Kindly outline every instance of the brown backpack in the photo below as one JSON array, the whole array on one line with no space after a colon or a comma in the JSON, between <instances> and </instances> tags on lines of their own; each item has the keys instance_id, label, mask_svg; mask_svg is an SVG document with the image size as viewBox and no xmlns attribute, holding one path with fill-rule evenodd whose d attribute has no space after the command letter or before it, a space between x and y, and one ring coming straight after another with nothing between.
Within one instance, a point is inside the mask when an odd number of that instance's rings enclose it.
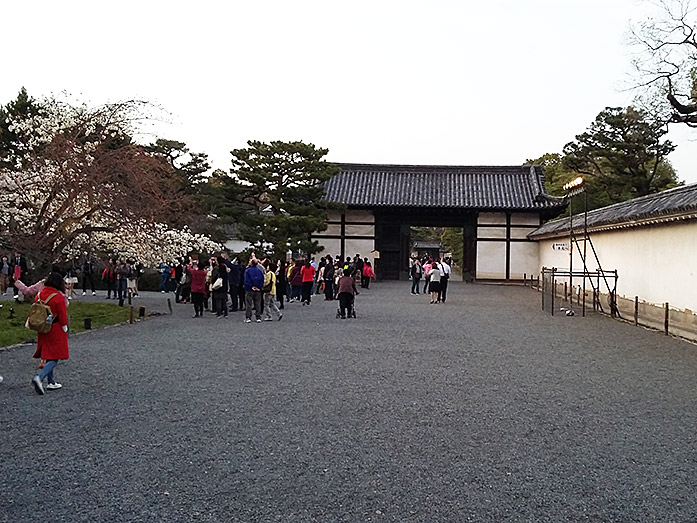
<instances>
[{"instance_id":1,"label":"brown backpack","mask_svg":"<svg viewBox=\"0 0 697 523\"><path fill-rule=\"evenodd\" d=\"M52 312L50 307L48 304L51 299L59 293L55 292L48 296L46 300L41 300L38 295L35 301L30 308L27 320L25 324L26 327L39 333L47 334L51 330L53 322ZM51 320L48 319L50 315Z\"/></svg>"}]
</instances>

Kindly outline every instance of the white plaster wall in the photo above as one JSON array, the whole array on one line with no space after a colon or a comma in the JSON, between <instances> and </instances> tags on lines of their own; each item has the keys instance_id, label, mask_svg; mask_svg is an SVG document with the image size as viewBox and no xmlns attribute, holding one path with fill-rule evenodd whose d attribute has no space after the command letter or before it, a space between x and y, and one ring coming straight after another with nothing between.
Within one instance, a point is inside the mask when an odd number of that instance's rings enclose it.
<instances>
[{"instance_id":1,"label":"white plaster wall","mask_svg":"<svg viewBox=\"0 0 697 523\"><path fill-rule=\"evenodd\" d=\"M632 299L636 296L650 303L658 304L669 302L672 307L697 311L697 263L694 258L697 251L697 221L683 221L668 224L624 229L590 234L602 266L606 270L618 269L618 295ZM539 271L542 266L565 268L569 267L569 252L552 250L553 243L568 241L568 237L539 241ZM587 264L590 270L595 270L597 265L589 245ZM575 248L573 263L575 269L582 269L582 262Z\"/></svg>"},{"instance_id":2,"label":"white plaster wall","mask_svg":"<svg viewBox=\"0 0 697 523\"><path fill-rule=\"evenodd\" d=\"M368 210L346 210L346 221L356 222L373 223L375 220L373 212ZM339 217L340 220L340 214Z\"/></svg>"},{"instance_id":3,"label":"white plaster wall","mask_svg":"<svg viewBox=\"0 0 697 523\"><path fill-rule=\"evenodd\" d=\"M335 235L340 235L341 233L341 225L339 224L328 224L327 229L316 234L319 236L326 235L332 236Z\"/></svg>"},{"instance_id":4,"label":"white plaster wall","mask_svg":"<svg viewBox=\"0 0 697 523\"><path fill-rule=\"evenodd\" d=\"M501 213L481 212L478 216L478 224L495 225L499 224L504 225L506 224L506 217L505 213Z\"/></svg>"},{"instance_id":5,"label":"white plaster wall","mask_svg":"<svg viewBox=\"0 0 697 523\"><path fill-rule=\"evenodd\" d=\"M540 219L538 214L526 213L511 213L511 225L531 225L536 227L540 225Z\"/></svg>"},{"instance_id":6,"label":"white plaster wall","mask_svg":"<svg viewBox=\"0 0 697 523\"><path fill-rule=\"evenodd\" d=\"M345 239L345 257L352 257L358 253L363 258L367 257L371 263L374 262L371 252L375 249L374 240L367 240Z\"/></svg>"},{"instance_id":7,"label":"white plaster wall","mask_svg":"<svg viewBox=\"0 0 697 523\"><path fill-rule=\"evenodd\" d=\"M347 224L345 227L345 231L347 236L375 236L375 225L355 225Z\"/></svg>"},{"instance_id":8,"label":"white plaster wall","mask_svg":"<svg viewBox=\"0 0 697 523\"><path fill-rule=\"evenodd\" d=\"M526 239L528 234L532 232L537 229L537 227L527 228L521 228L515 227L517 228L511 228L511 238L516 239Z\"/></svg>"},{"instance_id":9,"label":"white plaster wall","mask_svg":"<svg viewBox=\"0 0 697 523\"><path fill-rule=\"evenodd\" d=\"M511 242L510 247L510 279L523 279L525 275L528 279L532 274L536 274L539 270L539 248L536 242Z\"/></svg>"},{"instance_id":10,"label":"white plaster wall","mask_svg":"<svg viewBox=\"0 0 697 523\"><path fill-rule=\"evenodd\" d=\"M317 237L313 237L325 248L317 256L325 256L330 255L335 256L341 253L341 241L338 239L329 239Z\"/></svg>"},{"instance_id":11,"label":"white plaster wall","mask_svg":"<svg viewBox=\"0 0 697 523\"><path fill-rule=\"evenodd\" d=\"M506 275L506 246L505 242L495 242L477 241L477 256L476 275L477 279L505 279Z\"/></svg>"},{"instance_id":12,"label":"white plaster wall","mask_svg":"<svg viewBox=\"0 0 697 523\"><path fill-rule=\"evenodd\" d=\"M337 211L330 210L327 214L328 218L328 221L333 222L340 222L341 220L341 213Z\"/></svg>"},{"instance_id":13,"label":"white plaster wall","mask_svg":"<svg viewBox=\"0 0 697 523\"><path fill-rule=\"evenodd\" d=\"M479 239L490 238L506 238L506 227L478 227L477 232L477 236Z\"/></svg>"}]
</instances>

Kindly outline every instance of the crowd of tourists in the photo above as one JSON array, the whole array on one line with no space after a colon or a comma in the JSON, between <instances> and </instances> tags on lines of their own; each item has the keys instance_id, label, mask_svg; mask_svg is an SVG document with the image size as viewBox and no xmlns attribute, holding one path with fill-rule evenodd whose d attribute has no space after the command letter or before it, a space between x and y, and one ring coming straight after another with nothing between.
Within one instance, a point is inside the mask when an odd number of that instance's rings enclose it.
<instances>
[{"instance_id":1,"label":"crowd of tourists","mask_svg":"<svg viewBox=\"0 0 697 523\"><path fill-rule=\"evenodd\" d=\"M324 296L324 300L339 300L339 317L351 317L355 295L359 294L355 282L367 290L374 275L371 262L357 255L343 260L339 257L325 256L316 261L315 257L300 257L292 260L250 257L248 263L242 264L239 258L230 259L225 251L206 260L194 256L182 258L173 264L162 262L158 268L160 274L159 289L162 293L174 292L176 303L192 303L194 310L193 318L201 318L206 310L221 318L228 318L229 312L245 311L245 323L255 322L282 320L285 304L297 302L309 307L314 296ZM94 260L86 256L82 260L76 259L63 266L54 265L48 275L30 285L30 264L19 250L12 255L0 256L0 295L11 291L14 299L41 305L47 311L45 332L37 331L37 346L34 357L40 360L39 371L30 382L38 394L43 395L48 390L57 390L63 386L55 380L55 371L58 361L69 359L68 338L69 324L68 307L76 292L75 288L82 279L82 296L89 291L96 297L96 280L100 277L106 289L106 299L118 299L121 306L127 298L139 297L139 282L144 272L143 264L125 257L108 259L101 273Z\"/></svg>"},{"instance_id":2,"label":"crowd of tourists","mask_svg":"<svg viewBox=\"0 0 697 523\"><path fill-rule=\"evenodd\" d=\"M355 295L359 293L355 284L358 280L362 288L369 289L371 279L375 277L371 261L358 255L343 260L339 257L325 256L317 260L313 257L301 257L288 261L284 259L258 258L253 254L245 265L237 258L230 259L223 251L219 256L204 260L193 257L180 259L173 268L161 265L161 292L170 292L173 278L176 303L192 303L194 307L194 318L202 317L206 310L220 318L227 318L230 312L245 311L245 322L251 322L253 315L257 322L273 320L272 313L281 321L286 303L299 303L305 306L310 306L314 297L321 296L325 301L340 300L340 316L345 318ZM345 281L350 279L352 284L348 287Z\"/></svg>"},{"instance_id":3,"label":"crowd of tourists","mask_svg":"<svg viewBox=\"0 0 697 523\"><path fill-rule=\"evenodd\" d=\"M429 294L431 304L445 303L447 298L448 282L452 273L451 264L451 260L446 258L434 259L428 255L420 259L417 257L410 259L410 276L412 281L411 290L411 294L417 295L421 293L420 290L421 281L423 280L423 294Z\"/></svg>"}]
</instances>

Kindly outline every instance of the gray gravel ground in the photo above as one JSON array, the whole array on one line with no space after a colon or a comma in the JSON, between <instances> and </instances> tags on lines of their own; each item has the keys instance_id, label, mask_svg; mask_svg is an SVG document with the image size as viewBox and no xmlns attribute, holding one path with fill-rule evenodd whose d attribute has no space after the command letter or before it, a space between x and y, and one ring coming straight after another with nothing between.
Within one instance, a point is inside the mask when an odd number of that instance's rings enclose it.
<instances>
[{"instance_id":1,"label":"gray gravel ground","mask_svg":"<svg viewBox=\"0 0 697 523\"><path fill-rule=\"evenodd\" d=\"M697 425L694 392L697 381L697 346L603 317L551 317L540 312L539 295L526 288L452 283L447 305L429 305L426 297L409 295L409 282L378 284L357 298L358 320L335 320L335 304L317 300L309 307L289 304L283 322L243 324L240 311L226 320L190 318L191 306L176 305L174 315L71 337L71 361L59 364L56 375L65 388L37 397L29 383L36 367L29 345L0 352L0 486L0 521L251 521L288 522L323 521L694 521L697 517L694 477L697 467ZM165 312L162 295L151 294L140 300Z\"/></svg>"}]
</instances>

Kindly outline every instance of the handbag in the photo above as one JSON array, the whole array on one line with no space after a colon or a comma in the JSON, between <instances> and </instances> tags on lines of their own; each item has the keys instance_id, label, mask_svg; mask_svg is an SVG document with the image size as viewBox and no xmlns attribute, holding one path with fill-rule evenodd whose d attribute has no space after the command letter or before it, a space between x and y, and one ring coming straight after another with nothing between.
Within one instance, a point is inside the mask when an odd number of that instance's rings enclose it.
<instances>
[{"instance_id":1,"label":"handbag","mask_svg":"<svg viewBox=\"0 0 697 523\"><path fill-rule=\"evenodd\" d=\"M211 290L217 290L223 287L223 279L220 277L218 277L212 285L211 288Z\"/></svg>"}]
</instances>

